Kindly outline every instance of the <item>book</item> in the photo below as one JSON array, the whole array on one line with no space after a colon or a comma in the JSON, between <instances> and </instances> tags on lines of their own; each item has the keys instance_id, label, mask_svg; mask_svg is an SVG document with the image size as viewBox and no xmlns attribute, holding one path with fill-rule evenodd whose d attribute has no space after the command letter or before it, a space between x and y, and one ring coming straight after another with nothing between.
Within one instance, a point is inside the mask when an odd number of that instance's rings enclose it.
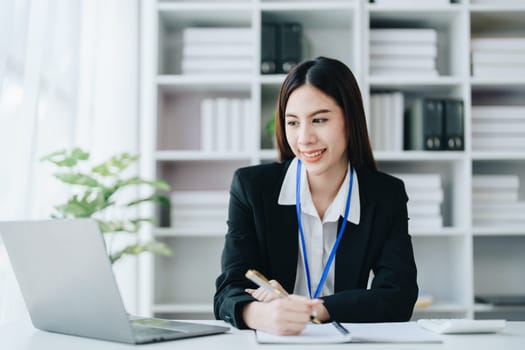
<instances>
[{"instance_id":1,"label":"book","mask_svg":"<svg viewBox=\"0 0 525 350\"><path fill-rule=\"evenodd\" d=\"M251 73L252 61L250 58L234 58L220 57L212 58L208 57L204 58L190 58L184 57L181 62L182 70L183 74L197 74L222 73L226 72L235 73Z\"/></svg>"},{"instance_id":2,"label":"book","mask_svg":"<svg viewBox=\"0 0 525 350\"><path fill-rule=\"evenodd\" d=\"M397 55L406 58L416 57L423 56L435 58L437 57L437 47L435 44L419 43L402 43L382 42L380 43L371 43L369 50L370 56L383 55Z\"/></svg>"},{"instance_id":3,"label":"book","mask_svg":"<svg viewBox=\"0 0 525 350\"><path fill-rule=\"evenodd\" d=\"M473 189L477 190L498 189L496 190L507 189L513 189L518 190L520 183L520 179L518 175L500 175L502 174L494 175L483 175L477 174L472 177L472 185Z\"/></svg>"},{"instance_id":4,"label":"book","mask_svg":"<svg viewBox=\"0 0 525 350\"><path fill-rule=\"evenodd\" d=\"M230 151L236 152L240 152L244 150L244 142L243 132L244 126L242 106L242 99L230 99L230 122L231 134Z\"/></svg>"},{"instance_id":5,"label":"book","mask_svg":"<svg viewBox=\"0 0 525 350\"><path fill-rule=\"evenodd\" d=\"M404 142L403 139L404 108L404 96L402 92L395 92L388 95L390 100L391 110L391 131L392 139L390 149L394 151L402 151Z\"/></svg>"},{"instance_id":6,"label":"book","mask_svg":"<svg viewBox=\"0 0 525 350\"><path fill-rule=\"evenodd\" d=\"M437 32L435 29L425 28L371 28L369 37L371 43L382 42L402 43L409 42L409 43L420 42L430 44L437 44Z\"/></svg>"},{"instance_id":7,"label":"book","mask_svg":"<svg viewBox=\"0 0 525 350\"><path fill-rule=\"evenodd\" d=\"M239 27L187 27L182 30L182 40L184 44L207 43L212 43L216 44L221 43L228 43L226 44L239 43L250 44L254 41L253 35L253 31L251 28Z\"/></svg>"},{"instance_id":8,"label":"book","mask_svg":"<svg viewBox=\"0 0 525 350\"><path fill-rule=\"evenodd\" d=\"M473 133L472 138L472 145L473 149L482 150L496 150L519 151L523 151L525 148L525 134L520 136L515 136L509 137L508 135L502 134L497 135L493 134L488 136L481 136L477 133Z\"/></svg>"},{"instance_id":9,"label":"book","mask_svg":"<svg viewBox=\"0 0 525 350\"><path fill-rule=\"evenodd\" d=\"M521 77L525 76L525 64L521 65L501 65L483 64L479 63L472 66L473 76L483 78L495 78L499 79L504 78L509 78L514 79L521 76Z\"/></svg>"},{"instance_id":10,"label":"book","mask_svg":"<svg viewBox=\"0 0 525 350\"><path fill-rule=\"evenodd\" d=\"M507 203L518 202L519 198L517 191L501 191L487 192L473 191L472 195L472 199L474 204L475 205L483 203Z\"/></svg>"},{"instance_id":11,"label":"book","mask_svg":"<svg viewBox=\"0 0 525 350\"><path fill-rule=\"evenodd\" d=\"M435 189L439 189L442 187L441 180L441 174L419 174L397 173L393 173L392 175L401 179L404 183L406 188L412 188Z\"/></svg>"},{"instance_id":12,"label":"book","mask_svg":"<svg viewBox=\"0 0 525 350\"><path fill-rule=\"evenodd\" d=\"M413 203L408 201L407 205L407 209L409 217L416 216L429 216L441 215L441 202L435 202L423 203L417 202Z\"/></svg>"},{"instance_id":13,"label":"book","mask_svg":"<svg viewBox=\"0 0 525 350\"><path fill-rule=\"evenodd\" d=\"M509 51L500 52L482 51L472 51L472 64L476 65L480 63L485 63L508 64L522 64L525 60L525 50L513 52Z\"/></svg>"},{"instance_id":14,"label":"book","mask_svg":"<svg viewBox=\"0 0 525 350\"><path fill-rule=\"evenodd\" d=\"M471 128L472 132L476 134L512 134L517 133L525 136L525 120L522 122L511 122L507 123L494 120L494 122L482 123L477 122L473 122Z\"/></svg>"},{"instance_id":15,"label":"book","mask_svg":"<svg viewBox=\"0 0 525 350\"><path fill-rule=\"evenodd\" d=\"M409 217L408 225L410 231L419 229L428 228L439 228L443 227L443 219L441 215L434 215L432 216L425 216L421 217L417 216Z\"/></svg>"},{"instance_id":16,"label":"book","mask_svg":"<svg viewBox=\"0 0 525 350\"><path fill-rule=\"evenodd\" d=\"M214 150L215 140L214 129L215 131L215 118L214 114L215 104L213 99L203 99L201 102L201 107L200 111L201 115L201 124L200 128L201 132L201 150L203 151L210 152Z\"/></svg>"},{"instance_id":17,"label":"book","mask_svg":"<svg viewBox=\"0 0 525 350\"><path fill-rule=\"evenodd\" d=\"M525 38L521 37L482 37L478 38L471 38L471 50L476 51L481 50L501 52L501 51L506 50L513 52L518 51L525 50Z\"/></svg>"},{"instance_id":18,"label":"book","mask_svg":"<svg viewBox=\"0 0 525 350\"><path fill-rule=\"evenodd\" d=\"M424 56L406 57L399 55L374 55L370 57L370 67L379 68L405 68L428 69L435 70L436 66L435 57L430 57Z\"/></svg>"},{"instance_id":19,"label":"book","mask_svg":"<svg viewBox=\"0 0 525 350\"><path fill-rule=\"evenodd\" d=\"M443 190L441 189L421 189L417 190L406 191L408 195L409 201L413 202L422 202L429 203L427 202L439 203L443 201L444 197Z\"/></svg>"},{"instance_id":20,"label":"book","mask_svg":"<svg viewBox=\"0 0 525 350\"><path fill-rule=\"evenodd\" d=\"M383 76L404 78L408 77L421 78L421 77L432 78L438 77L440 75L436 69L431 69L423 68L425 69L413 68L399 68L387 67L389 68L381 67L370 67L370 75Z\"/></svg>"},{"instance_id":21,"label":"book","mask_svg":"<svg viewBox=\"0 0 525 350\"><path fill-rule=\"evenodd\" d=\"M475 105L471 107L471 109L473 122L486 119L495 121L512 120L520 120L525 121L525 105L491 105L485 106Z\"/></svg>"},{"instance_id":22,"label":"book","mask_svg":"<svg viewBox=\"0 0 525 350\"><path fill-rule=\"evenodd\" d=\"M247 57L251 58L254 54L254 50L251 43L187 43L183 45L182 50L183 57L188 58L208 58L212 57L219 58L225 57L236 58Z\"/></svg>"}]
</instances>

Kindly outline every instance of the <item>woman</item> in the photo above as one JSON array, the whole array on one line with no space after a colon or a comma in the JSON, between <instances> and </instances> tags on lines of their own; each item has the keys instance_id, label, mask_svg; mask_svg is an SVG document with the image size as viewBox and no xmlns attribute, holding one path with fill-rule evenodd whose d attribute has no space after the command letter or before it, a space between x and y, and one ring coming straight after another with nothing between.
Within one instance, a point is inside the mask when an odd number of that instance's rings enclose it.
<instances>
[{"instance_id":1,"label":"woman","mask_svg":"<svg viewBox=\"0 0 525 350\"><path fill-rule=\"evenodd\" d=\"M416 269L410 237L408 233L407 196L402 181L377 170L369 141L361 95L356 81L349 68L337 60L321 57L302 63L289 73L281 88L277 104L276 133L281 162L237 169L231 184L227 235L222 257L222 274L217 278L214 305L215 316L241 328L257 329L279 334L299 334L315 314L320 321L361 322L405 321L410 319L417 296ZM274 286L290 294L284 298L276 298L246 279L245 274L248 269L256 269L269 278ZM371 285L366 288L372 271Z\"/></svg>"}]
</instances>

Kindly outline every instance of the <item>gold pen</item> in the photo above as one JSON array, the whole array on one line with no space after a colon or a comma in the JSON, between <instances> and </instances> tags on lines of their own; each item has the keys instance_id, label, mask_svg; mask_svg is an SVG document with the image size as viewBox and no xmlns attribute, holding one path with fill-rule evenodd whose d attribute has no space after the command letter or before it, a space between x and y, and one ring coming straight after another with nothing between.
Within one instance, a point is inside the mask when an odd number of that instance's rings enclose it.
<instances>
[{"instance_id":1,"label":"gold pen","mask_svg":"<svg viewBox=\"0 0 525 350\"><path fill-rule=\"evenodd\" d=\"M288 293L275 287L271 285L266 277L258 271L253 269L249 269L244 276L259 286L267 290L275 295L280 298L284 298L288 296ZM314 310L311 316L311 321L314 323L319 324L321 323L317 317Z\"/></svg>"}]
</instances>

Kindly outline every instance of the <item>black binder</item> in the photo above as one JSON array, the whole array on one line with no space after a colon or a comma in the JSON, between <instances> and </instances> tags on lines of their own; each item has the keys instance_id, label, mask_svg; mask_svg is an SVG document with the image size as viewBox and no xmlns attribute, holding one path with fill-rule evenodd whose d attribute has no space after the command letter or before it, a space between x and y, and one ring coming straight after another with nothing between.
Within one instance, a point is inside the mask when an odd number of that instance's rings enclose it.
<instances>
[{"instance_id":1,"label":"black binder","mask_svg":"<svg viewBox=\"0 0 525 350\"><path fill-rule=\"evenodd\" d=\"M443 145L442 138L444 114L443 111L443 103L441 99L431 98L417 98L405 115L405 149L412 150L441 150Z\"/></svg>"},{"instance_id":2,"label":"black binder","mask_svg":"<svg viewBox=\"0 0 525 350\"><path fill-rule=\"evenodd\" d=\"M463 101L456 99L446 99L444 102L444 116L445 114L443 133L443 148L449 150L464 150L464 114Z\"/></svg>"},{"instance_id":3,"label":"black binder","mask_svg":"<svg viewBox=\"0 0 525 350\"><path fill-rule=\"evenodd\" d=\"M260 69L262 74L276 74L279 62L278 57L279 57L278 50L278 25L275 23L263 23L261 30L261 64Z\"/></svg>"},{"instance_id":4,"label":"black binder","mask_svg":"<svg viewBox=\"0 0 525 350\"><path fill-rule=\"evenodd\" d=\"M291 69L301 61L302 53L302 47L301 43L302 33L302 24L293 22L295 23L283 23L281 27L279 45L280 58L279 71L282 73L287 73L291 71Z\"/></svg>"}]
</instances>

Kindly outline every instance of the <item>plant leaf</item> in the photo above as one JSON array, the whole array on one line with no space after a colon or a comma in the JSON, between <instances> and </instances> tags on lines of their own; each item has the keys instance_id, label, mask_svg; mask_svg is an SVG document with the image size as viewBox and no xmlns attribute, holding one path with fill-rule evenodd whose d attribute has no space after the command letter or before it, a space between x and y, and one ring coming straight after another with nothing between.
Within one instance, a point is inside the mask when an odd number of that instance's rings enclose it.
<instances>
[{"instance_id":1,"label":"plant leaf","mask_svg":"<svg viewBox=\"0 0 525 350\"><path fill-rule=\"evenodd\" d=\"M80 161L89 159L90 154L87 152L79 148L74 148L69 152L65 150L56 151L42 157L40 161L49 161L60 167L66 167L71 168L75 166Z\"/></svg>"},{"instance_id":2,"label":"plant leaf","mask_svg":"<svg viewBox=\"0 0 525 350\"><path fill-rule=\"evenodd\" d=\"M94 178L92 176L80 173L57 173L53 175L63 182L69 184L103 189L104 185L99 182Z\"/></svg>"},{"instance_id":3,"label":"plant leaf","mask_svg":"<svg viewBox=\"0 0 525 350\"><path fill-rule=\"evenodd\" d=\"M152 196L135 200L130 202L125 206L129 207L134 206L144 202L156 202L161 204L161 205L165 207L169 207L171 204L169 198L165 196L158 194L153 194Z\"/></svg>"},{"instance_id":4,"label":"plant leaf","mask_svg":"<svg viewBox=\"0 0 525 350\"><path fill-rule=\"evenodd\" d=\"M88 191L81 196L77 195L72 196L65 204L61 205L55 207L58 212L61 213L64 218L73 217L91 217L95 213L113 204L113 202L109 202L105 200L100 192Z\"/></svg>"},{"instance_id":5,"label":"plant leaf","mask_svg":"<svg viewBox=\"0 0 525 350\"><path fill-rule=\"evenodd\" d=\"M111 254L110 259L111 263L114 263L125 255L136 255L140 254L144 252L149 252L158 255L168 256L172 254L171 250L166 244L156 241L151 241L141 244L137 244L128 246Z\"/></svg>"},{"instance_id":6,"label":"plant leaf","mask_svg":"<svg viewBox=\"0 0 525 350\"><path fill-rule=\"evenodd\" d=\"M133 163L139 159L139 156L133 155L128 154L130 153L122 153L117 155L116 155L111 158L107 161L99 165L92 168L92 172L99 174L103 176L114 176L119 174Z\"/></svg>"},{"instance_id":7,"label":"plant leaf","mask_svg":"<svg viewBox=\"0 0 525 350\"><path fill-rule=\"evenodd\" d=\"M131 185L148 185L153 187L159 190L169 190L170 188L166 181L160 180L146 180L136 176L125 180L121 180L117 182L120 187Z\"/></svg>"},{"instance_id":8,"label":"plant leaf","mask_svg":"<svg viewBox=\"0 0 525 350\"><path fill-rule=\"evenodd\" d=\"M138 219L124 220L98 220L99 226L102 233L114 233L118 232L137 233L144 222L151 222L154 220L150 218L136 218Z\"/></svg>"}]
</instances>

